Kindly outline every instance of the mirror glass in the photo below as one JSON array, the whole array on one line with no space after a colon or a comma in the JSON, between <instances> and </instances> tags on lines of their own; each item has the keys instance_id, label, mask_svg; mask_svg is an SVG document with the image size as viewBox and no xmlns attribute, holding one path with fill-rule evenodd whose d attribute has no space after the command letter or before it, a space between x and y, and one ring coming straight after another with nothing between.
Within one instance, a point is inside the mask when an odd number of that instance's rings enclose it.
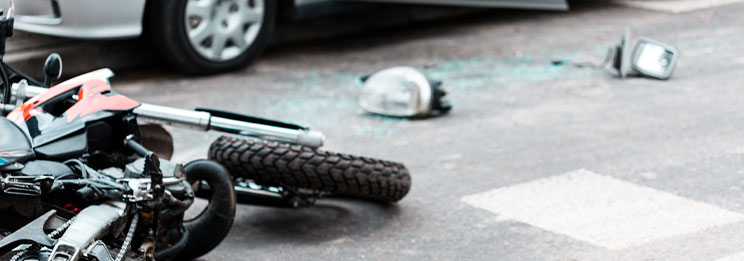
<instances>
[{"instance_id":1,"label":"mirror glass","mask_svg":"<svg viewBox=\"0 0 744 261\"><path fill-rule=\"evenodd\" d=\"M631 62L631 67L643 75L660 79L668 79L674 70L678 59L679 54L676 48L670 46L647 38L640 38L636 43L635 47L633 50Z\"/></svg>"},{"instance_id":2,"label":"mirror glass","mask_svg":"<svg viewBox=\"0 0 744 261\"><path fill-rule=\"evenodd\" d=\"M673 53L662 46L656 45L652 43L640 43L638 49L638 57L635 65L640 68L649 73L660 75L664 74L667 70L671 63L674 53Z\"/></svg>"},{"instance_id":3,"label":"mirror glass","mask_svg":"<svg viewBox=\"0 0 744 261\"><path fill-rule=\"evenodd\" d=\"M58 79L61 77L62 71L62 61L60 55L56 53L51 53L47 58L44 65L44 70L45 76L49 78Z\"/></svg>"}]
</instances>

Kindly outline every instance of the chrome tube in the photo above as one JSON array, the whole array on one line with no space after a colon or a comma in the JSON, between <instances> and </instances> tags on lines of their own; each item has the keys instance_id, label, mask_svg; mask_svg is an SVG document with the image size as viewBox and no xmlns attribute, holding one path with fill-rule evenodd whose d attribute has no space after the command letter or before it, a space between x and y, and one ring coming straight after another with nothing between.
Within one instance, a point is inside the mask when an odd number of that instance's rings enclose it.
<instances>
[{"instance_id":1,"label":"chrome tube","mask_svg":"<svg viewBox=\"0 0 744 261\"><path fill-rule=\"evenodd\" d=\"M8 113L15 109L15 106L10 104L4 104L0 103L0 111L1 109L3 113Z\"/></svg>"},{"instance_id":2,"label":"chrome tube","mask_svg":"<svg viewBox=\"0 0 744 261\"><path fill-rule=\"evenodd\" d=\"M27 85L23 85L23 86L18 83L13 83L11 86L11 98L9 104L0 104L0 110L4 113L8 113L15 109L19 105L24 101L47 91L47 88L35 86ZM18 101L18 97L22 97L22 101Z\"/></svg>"},{"instance_id":3,"label":"chrome tube","mask_svg":"<svg viewBox=\"0 0 744 261\"><path fill-rule=\"evenodd\" d=\"M241 135L280 141L299 144L314 147L318 147L322 146L324 138L323 134L317 131L289 129L235 120L212 116L210 123L210 129L239 134Z\"/></svg>"},{"instance_id":4,"label":"chrome tube","mask_svg":"<svg viewBox=\"0 0 744 261\"><path fill-rule=\"evenodd\" d=\"M211 130L221 131L235 134L304 145L312 147L318 147L323 146L324 136L321 132L308 130L302 130L272 126L214 116L207 112L192 111L150 104L143 104L135 109L134 113L138 115L138 119L146 121L169 125L177 125L206 131Z\"/></svg>"},{"instance_id":5,"label":"chrome tube","mask_svg":"<svg viewBox=\"0 0 744 261\"><path fill-rule=\"evenodd\" d=\"M46 92L48 89L43 87L28 85L24 88L25 90L24 92L23 89L21 94L24 100L29 99L42 93ZM16 101L16 97L20 97L18 95L19 87L19 83L13 83L11 86L11 100L10 104L14 104Z\"/></svg>"},{"instance_id":6,"label":"chrome tube","mask_svg":"<svg viewBox=\"0 0 744 261\"><path fill-rule=\"evenodd\" d=\"M209 129L211 114L204 112L192 111L157 105L143 103L138 107L134 109L134 113L138 115L138 119L142 119L146 121L167 125L173 125L201 130L205 131Z\"/></svg>"}]
</instances>

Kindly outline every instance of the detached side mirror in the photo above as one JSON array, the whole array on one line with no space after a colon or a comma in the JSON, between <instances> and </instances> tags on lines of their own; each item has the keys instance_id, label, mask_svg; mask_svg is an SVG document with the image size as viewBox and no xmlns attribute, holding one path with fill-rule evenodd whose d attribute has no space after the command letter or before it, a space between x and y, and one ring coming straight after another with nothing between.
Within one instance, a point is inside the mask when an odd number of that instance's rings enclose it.
<instances>
[{"instance_id":1,"label":"detached side mirror","mask_svg":"<svg viewBox=\"0 0 744 261\"><path fill-rule=\"evenodd\" d=\"M46 87L50 87L52 79L56 80L61 77L63 67L62 62L60 55L56 53L51 53L48 57L45 62L43 70L44 70L45 79L44 84Z\"/></svg>"},{"instance_id":2,"label":"detached side mirror","mask_svg":"<svg viewBox=\"0 0 744 261\"><path fill-rule=\"evenodd\" d=\"M631 47L631 36L630 29L626 27L626 30L621 41L621 44L615 47L613 68L617 70L619 77L624 79L631 75L639 75L664 80L668 79L674 71L680 54L676 48L648 38L642 37L637 40L632 50Z\"/></svg>"}]
</instances>

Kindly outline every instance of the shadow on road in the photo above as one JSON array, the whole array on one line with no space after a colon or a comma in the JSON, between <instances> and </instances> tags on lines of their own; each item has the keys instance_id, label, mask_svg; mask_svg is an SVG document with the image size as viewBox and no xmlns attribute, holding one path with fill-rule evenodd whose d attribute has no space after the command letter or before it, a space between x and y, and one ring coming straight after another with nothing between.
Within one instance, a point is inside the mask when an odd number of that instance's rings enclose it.
<instances>
[{"instance_id":1,"label":"shadow on road","mask_svg":"<svg viewBox=\"0 0 744 261\"><path fill-rule=\"evenodd\" d=\"M347 237L356 236L364 236L385 228L392 222L396 222L401 213L401 209L395 204L380 203L357 200L326 199L319 201L316 206L300 209L284 209L244 206L240 207L230 235L231 240L223 243L230 245L238 245L232 247L257 248L265 245L288 244L317 244L337 240L342 240Z\"/></svg>"},{"instance_id":2,"label":"shadow on road","mask_svg":"<svg viewBox=\"0 0 744 261\"><path fill-rule=\"evenodd\" d=\"M520 23L531 20L579 14L599 11L613 5L610 1L596 0L570 0L571 10L567 12L531 10L434 7L408 7L411 13L415 13L418 8L436 12L447 12L441 10L456 9L452 15L441 15L441 18L416 21L394 25L382 26L361 26L356 30L335 35L327 33L329 24L344 24L354 20L356 15L352 14L335 16L287 25L283 29L290 32L284 32L290 34L294 31L311 31L316 32L320 35L331 35L323 38L313 38L273 45L269 47L264 55L264 59L278 56L283 56L289 53L301 53L305 54L329 52L345 52L360 49L367 49L381 46L396 45L406 42L436 37L456 37L462 34L470 27L475 27L487 25L506 25ZM366 24L374 22L367 20Z\"/></svg>"}]
</instances>

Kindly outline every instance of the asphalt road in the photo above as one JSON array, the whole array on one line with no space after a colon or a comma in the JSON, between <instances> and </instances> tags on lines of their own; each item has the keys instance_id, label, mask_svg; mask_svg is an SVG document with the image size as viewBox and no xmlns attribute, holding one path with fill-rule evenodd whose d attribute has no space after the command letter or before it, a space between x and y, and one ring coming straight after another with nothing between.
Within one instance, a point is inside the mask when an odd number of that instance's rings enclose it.
<instances>
[{"instance_id":1,"label":"asphalt road","mask_svg":"<svg viewBox=\"0 0 744 261\"><path fill-rule=\"evenodd\" d=\"M239 72L193 79L164 69L150 68L120 73L113 82L117 90L142 101L184 108L210 107L300 123L324 132L328 138L324 149L404 162L412 172L414 185L409 195L397 204L382 204L350 200L322 200L313 208L294 210L241 206L229 237L203 260L456 260L727 260L744 260L744 179L744 90L744 46L742 40L744 4L737 4L676 14L608 4L599 5L576 3L569 13L501 10L466 17L272 47L255 65ZM398 65L413 65L444 81L455 107L449 115L421 120L392 119L365 114L355 104L360 85L357 78L378 69ZM640 34L677 46L682 54L676 73L668 82L638 78L621 80L604 71L551 64L553 60L601 61L607 47L618 42L626 24ZM205 157L208 144L220 134L175 130L178 162Z\"/></svg>"}]
</instances>

